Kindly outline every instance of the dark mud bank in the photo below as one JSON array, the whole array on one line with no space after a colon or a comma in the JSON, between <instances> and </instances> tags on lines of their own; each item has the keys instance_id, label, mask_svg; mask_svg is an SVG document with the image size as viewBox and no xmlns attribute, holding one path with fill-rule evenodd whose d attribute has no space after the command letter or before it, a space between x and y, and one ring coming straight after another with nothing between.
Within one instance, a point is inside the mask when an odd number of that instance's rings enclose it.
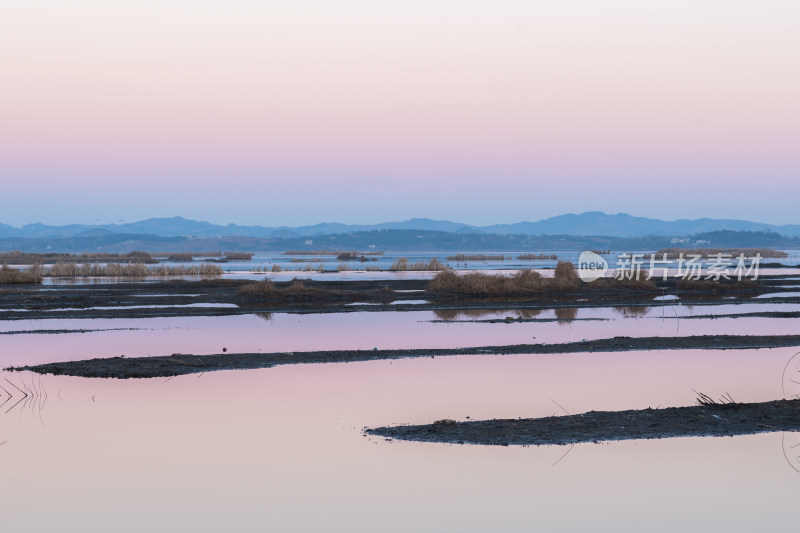
<instances>
[{"instance_id":1,"label":"dark mud bank","mask_svg":"<svg viewBox=\"0 0 800 533\"><path fill-rule=\"evenodd\" d=\"M800 335L741 336L725 335L706 335L679 337L618 337L578 342L551 344L532 344L424 349L358 350L341 350L269 353L228 353L209 355L177 354L165 356L126 358L120 357L49 363L40 365L8 368L13 371L31 371L43 374L112 378L144 378L172 376L221 370L270 368L276 365L322 363L342 363L389 359L465 355L554 354L651 350L716 349L749 349L800 346Z\"/></svg>"},{"instance_id":2,"label":"dark mud bank","mask_svg":"<svg viewBox=\"0 0 800 533\"><path fill-rule=\"evenodd\" d=\"M800 431L800 400L780 400L761 403L743 403L607 412L592 411L584 414L530 419L518 419L459 422L443 420L423 425L384 427L367 429L365 433L394 439L429 442L488 445L566 445L579 443L639 439L655 439L677 437L730 436L782 431Z\"/></svg>"}]
</instances>

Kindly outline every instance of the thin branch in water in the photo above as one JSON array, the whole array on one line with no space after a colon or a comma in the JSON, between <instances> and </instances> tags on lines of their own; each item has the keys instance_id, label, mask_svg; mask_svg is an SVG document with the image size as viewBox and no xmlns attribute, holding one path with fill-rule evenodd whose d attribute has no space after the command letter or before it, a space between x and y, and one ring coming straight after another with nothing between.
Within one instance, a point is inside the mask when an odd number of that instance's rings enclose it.
<instances>
[{"instance_id":1,"label":"thin branch in water","mask_svg":"<svg viewBox=\"0 0 800 533\"><path fill-rule=\"evenodd\" d=\"M575 446L575 444L572 444L568 450L554 463L551 466L551 468L554 467L562 461L572 450Z\"/></svg>"}]
</instances>

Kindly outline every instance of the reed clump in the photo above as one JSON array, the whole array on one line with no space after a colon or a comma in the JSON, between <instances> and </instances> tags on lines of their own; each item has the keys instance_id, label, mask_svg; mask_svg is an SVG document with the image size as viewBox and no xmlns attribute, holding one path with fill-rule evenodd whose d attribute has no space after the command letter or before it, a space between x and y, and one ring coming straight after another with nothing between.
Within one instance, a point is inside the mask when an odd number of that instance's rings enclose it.
<instances>
[{"instance_id":1,"label":"reed clump","mask_svg":"<svg viewBox=\"0 0 800 533\"><path fill-rule=\"evenodd\" d=\"M472 296L500 296L518 294L528 294L537 292L542 290L545 284L544 279L541 275L529 269L524 269L511 276L493 275L477 272L471 272L460 275L450 269L439 273L429 282L427 287L429 291Z\"/></svg>"},{"instance_id":2,"label":"reed clump","mask_svg":"<svg viewBox=\"0 0 800 533\"><path fill-rule=\"evenodd\" d=\"M522 254L517 256L517 260L555 260L559 257L555 254L536 254L530 253L528 254Z\"/></svg>"},{"instance_id":3,"label":"reed clump","mask_svg":"<svg viewBox=\"0 0 800 533\"><path fill-rule=\"evenodd\" d=\"M224 272L219 266L208 264L195 265L188 267L182 265L178 266L171 266L161 265L149 267L142 263L110 263L106 264L92 263L85 263L81 264L60 262L47 268L40 265L33 265L28 271L33 274L44 277L157 277L186 276L211 276L220 275Z\"/></svg>"},{"instance_id":4,"label":"reed clump","mask_svg":"<svg viewBox=\"0 0 800 533\"><path fill-rule=\"evenodd\" d=\"M440 262L438 259L434 258L428 261L422 261L411 263L406 257L402 257L395 260L389 269L392 271L434 271L449 270L448 266Z\"/></svg>"},{"instance_id":5,"label":"reed clump","mask_svg":"<svg viewBox=\"0 0 800 533\"><path fill-rule=\"evenodd\" d=\"M558 288L574 288L579 286L581 282L574 265L570 262L566 261L558 261L557 266L556 266L553 279L555 284Z\"/></svg>"},{"instance_id":6,"label":"reed clump","mask_svg":"<svg viewBox=\"0 0 800 533\"><path fill-rule=\"evenodd\" d=\"M15 269L13 269L4 264L0 272L0 284L4 285L19 284L40 284L42 280L41 276L35 273L28 271L22 271Z\"/></svg>"},{"instance_id":7,"label":"reed clump","mask_svg":"<svg viewBox=\"0 0 800 533\"><path fill-rule=\"evenodd\" d=\"M583 287L582 283L573 264L565 261L559 261L552 277L545 277L530 269L523 269L510 276L489 274L478 272L471 272L460 275L450 269L436 275L428 284L427 288L431 291L455 295L474 296L515 296L545 294L556 292L566 292L578 290ZM634 287L650 289L655 288L655 284L650 281ZM586 288L595 288L601 286L585 284Z\"/></svg>"}]
</instances>

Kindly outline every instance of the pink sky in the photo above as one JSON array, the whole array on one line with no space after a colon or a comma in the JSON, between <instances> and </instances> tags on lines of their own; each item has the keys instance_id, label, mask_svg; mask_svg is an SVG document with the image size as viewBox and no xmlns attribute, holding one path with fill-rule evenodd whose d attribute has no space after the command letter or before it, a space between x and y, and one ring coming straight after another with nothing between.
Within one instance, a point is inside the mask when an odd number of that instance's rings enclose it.
<instances>
[{"instance_id":1,"label":"pink sky","mask_svg":"<svg viewBox=\"0 0 800 533\"><path fill-rule=\"evenodd\" d=\"M607 1L418 1L126 1L75 1L5 2L0 9L0 175L3 181L0 223L111 221L178 215L220 222L298 224L332 220L364 223L423 216L475 223L511 222L593 209L667 218L713 216L795 224L800 164L800 4L793 1Z\"/></svg>"}]
</instances>

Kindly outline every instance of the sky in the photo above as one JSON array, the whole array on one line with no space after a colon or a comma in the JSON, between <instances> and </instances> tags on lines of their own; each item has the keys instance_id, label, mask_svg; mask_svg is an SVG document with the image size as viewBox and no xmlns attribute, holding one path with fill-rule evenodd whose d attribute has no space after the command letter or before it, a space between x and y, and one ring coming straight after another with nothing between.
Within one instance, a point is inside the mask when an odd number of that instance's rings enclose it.
<instances>
[{"instance_id":1,"label":"sky","mask_svg":"<svg viewBox=\"0 0 800 533\"><path fill-rule=\"evenodd\" d=\"M476 224L509 223L592 209L661 218L739 218L779 224L800 223L796 202L800 184L800 1L780 0L558 0L157 0L2 0L0 14L0 223L107 223L177 215L219 223L298 225L328 221L368 223L424 217Z\"/></svg>"}]
</instances>

